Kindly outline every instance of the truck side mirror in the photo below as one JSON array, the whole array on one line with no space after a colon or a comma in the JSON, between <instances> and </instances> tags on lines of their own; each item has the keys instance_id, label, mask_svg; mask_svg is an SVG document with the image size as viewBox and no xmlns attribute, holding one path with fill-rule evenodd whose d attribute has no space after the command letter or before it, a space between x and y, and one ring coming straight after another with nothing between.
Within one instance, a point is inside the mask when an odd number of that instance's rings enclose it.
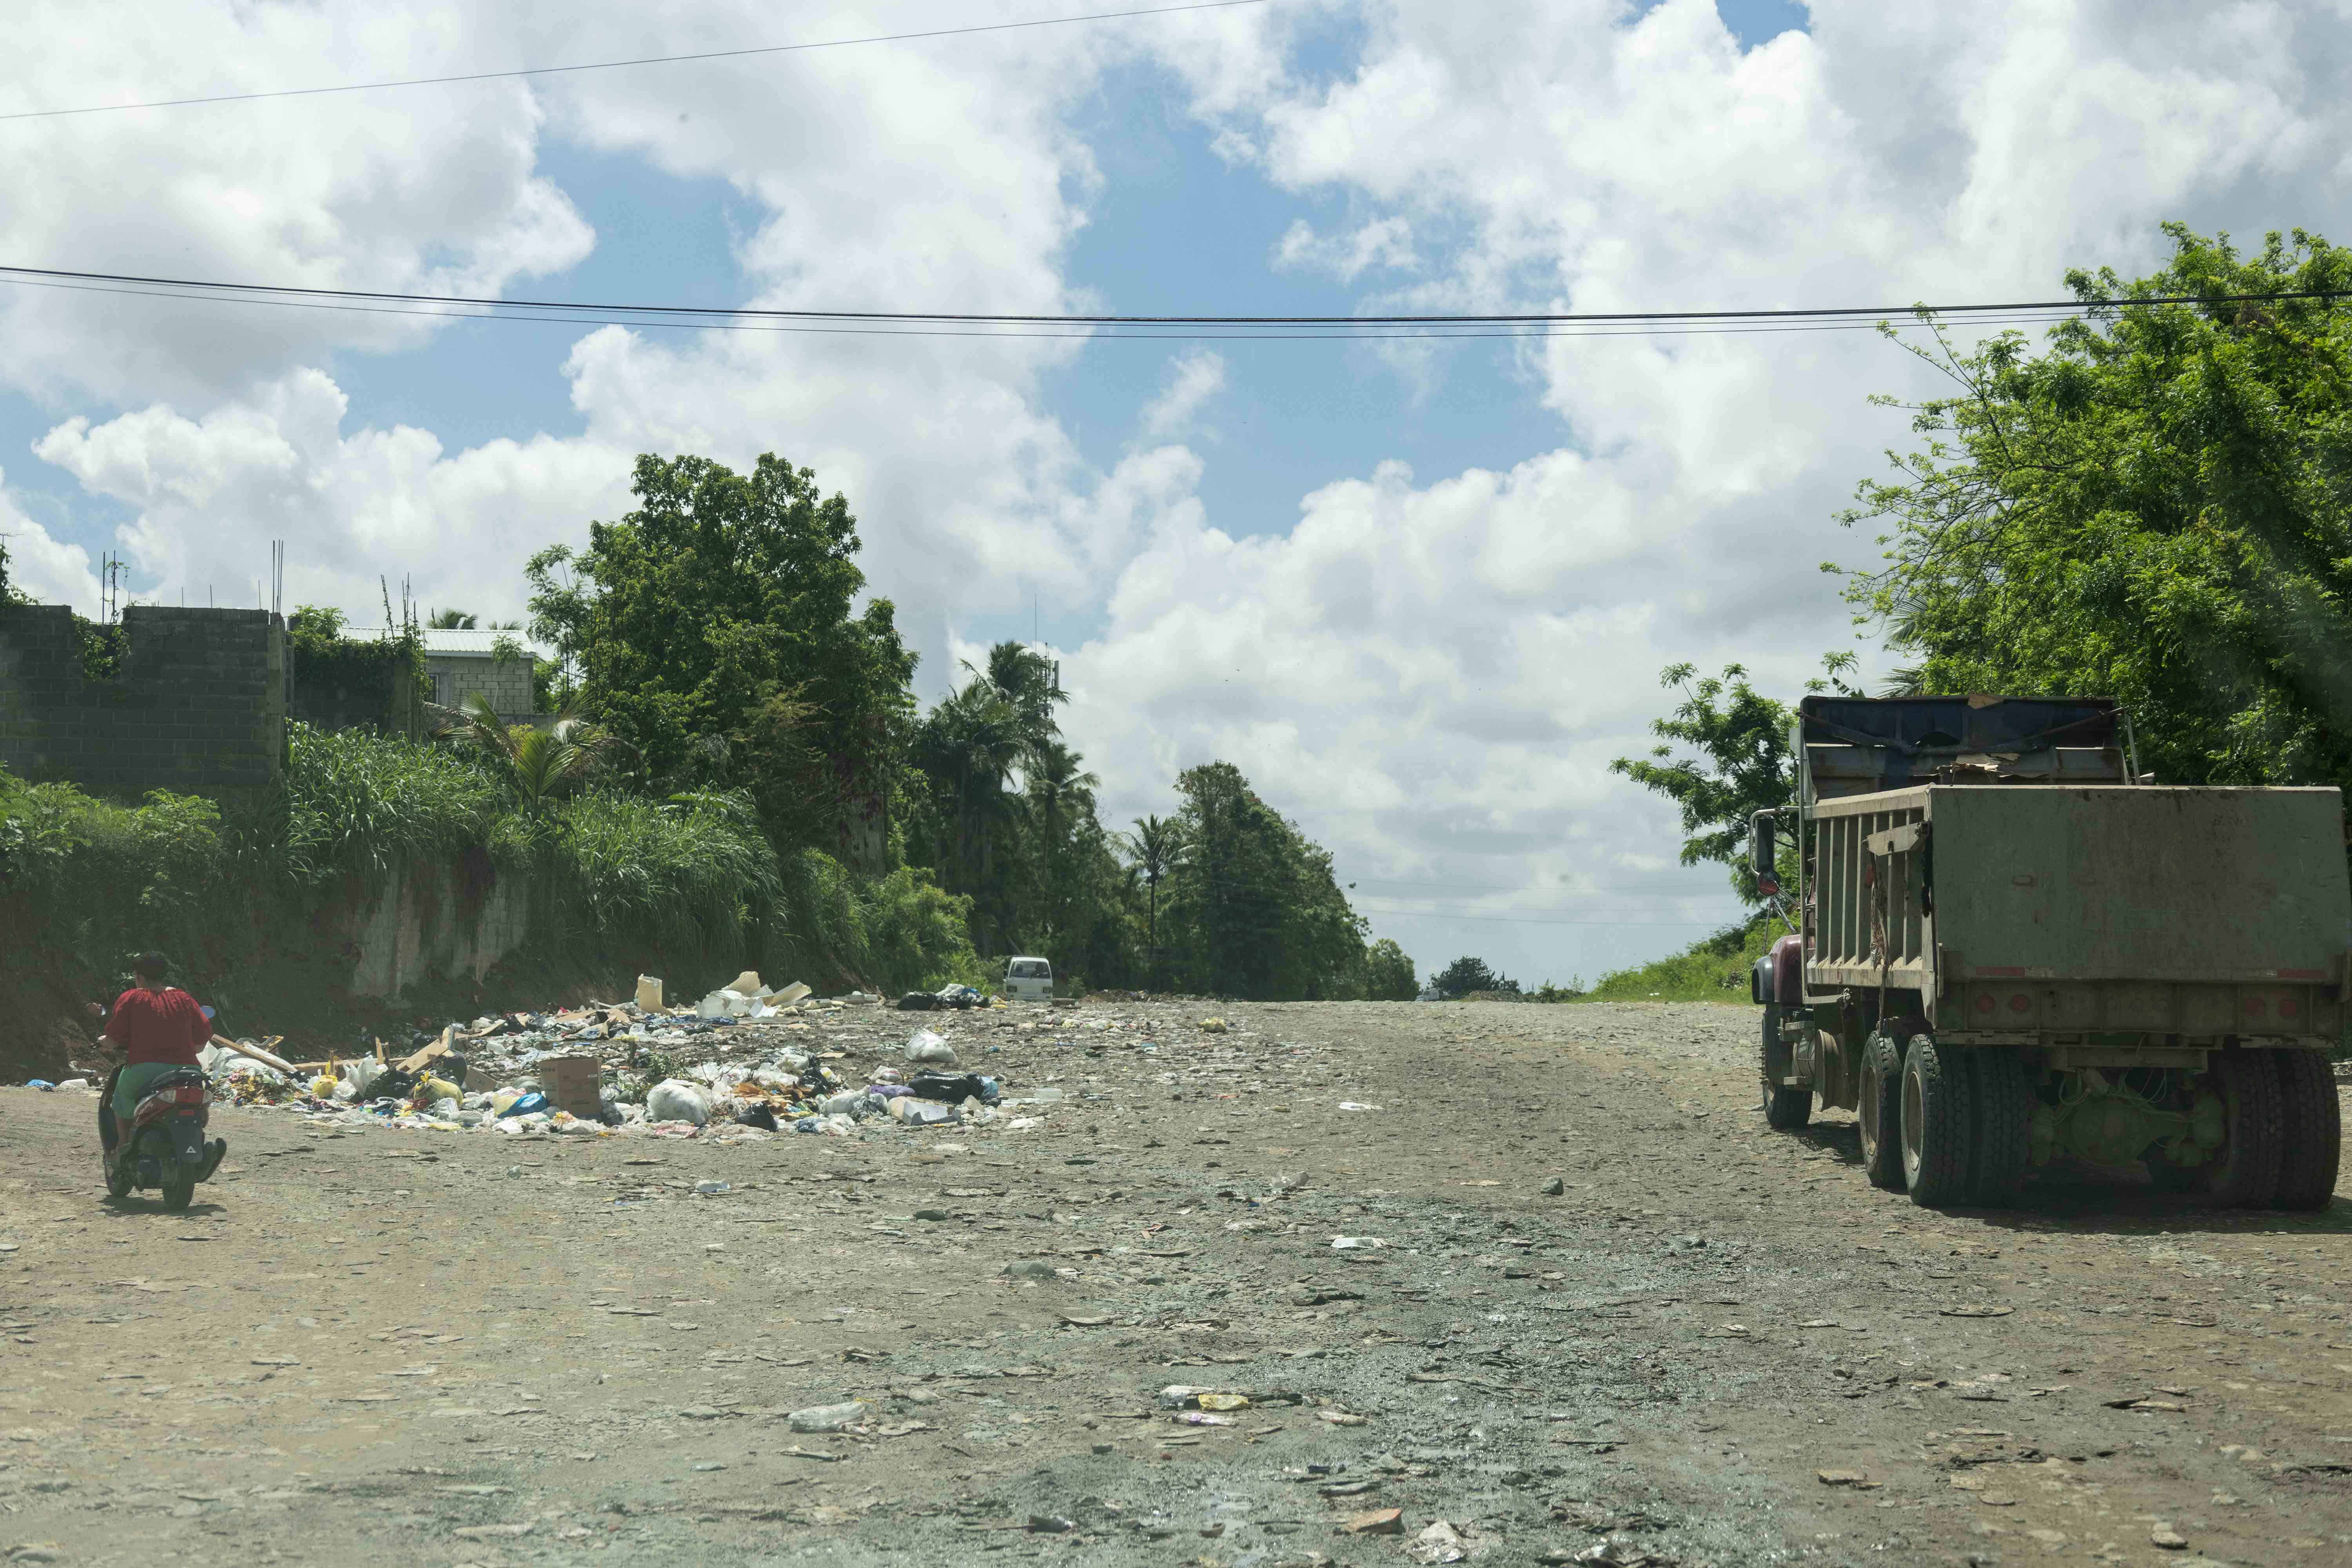
<instances>
[{"instance_id":1,"label":"truck side mirror","mask_svg":"<svg viewBox=\"0 0 2352 1568\"><path fill-rule=\"evenodd\" d=\"M1751 817L1750 869L1758 879L1770 879L1776 868L1776 814L1769 810L1756 812Z\"/></svg>"}]
</instances>

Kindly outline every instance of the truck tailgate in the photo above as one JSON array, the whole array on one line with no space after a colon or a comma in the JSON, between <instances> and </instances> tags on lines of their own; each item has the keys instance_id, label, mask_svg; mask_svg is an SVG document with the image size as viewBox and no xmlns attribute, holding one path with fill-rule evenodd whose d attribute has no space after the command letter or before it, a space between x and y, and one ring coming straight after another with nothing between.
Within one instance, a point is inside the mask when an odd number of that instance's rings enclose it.
<instances>
[{"instance_id":1,"label":"truck tailgate","mask_svg":"<svg viewBox=\"0 0 2352 1568\"><path fill-rule=\"evenodd\" d=\"M2352 929L2341 796L2336 788L2106 787L1942 787L1931 791L1936 942L1959 960L1959 977L2005 973L2031 978L2245 983L2273 980L2326 983L2339 981Z\"/></svg>"}]
</instances>

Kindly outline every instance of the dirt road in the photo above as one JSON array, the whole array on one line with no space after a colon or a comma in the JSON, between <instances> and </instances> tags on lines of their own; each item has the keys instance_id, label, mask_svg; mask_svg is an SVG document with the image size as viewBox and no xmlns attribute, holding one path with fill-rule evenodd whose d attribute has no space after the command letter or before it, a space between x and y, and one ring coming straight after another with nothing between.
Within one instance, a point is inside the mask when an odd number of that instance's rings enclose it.
<instances>
[{"instance_id":1,"label":"dirt road","mask_svg":"<svg viewBox=\"0 0 2352 1568\"><path fill-rule=\"evenodd\" d=\"M1192 1027L1208 1009L1148 1005L960 1016L942 1030L1024 1091L1062 1089L1040 1126L745 1144L313 1131L288 1111L216 1110L231 1160L186 1216L103 1198L89 1098L0 1090L0 1548L17 1560L485 1563L645 1560L1226 1564L1473 1563L2342 1563L2352 1557L2352 1416L2345 1203L2315 1216L2214 1212L2140 1190L2033 1189L2019 1208L1937 1215L1866 1185L1847 1120L1770 1135L1753 1107L1752 1010L1714 1006L1227 1005L1223 1036ZM797 1432L785 1413L855 1400L869 1406L855 1433ZM1229 1412L1163 1409L1170 1384L1253 1395Z\"/></svg>"}]
</instances>

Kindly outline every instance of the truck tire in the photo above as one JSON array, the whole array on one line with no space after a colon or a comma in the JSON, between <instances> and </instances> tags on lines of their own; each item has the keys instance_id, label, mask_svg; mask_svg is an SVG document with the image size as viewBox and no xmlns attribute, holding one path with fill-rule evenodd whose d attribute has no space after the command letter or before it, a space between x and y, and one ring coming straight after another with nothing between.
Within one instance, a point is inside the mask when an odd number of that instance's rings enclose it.
<instances>
[{"instance_id":1,"label":"truck tire","mask_svg":"<svg viewBox=\"0 0 2352 1568\"><path fill-rule=\"evenodd\" d=\"M2021 1053L2013 1047L1975 1047L1963 1053L1975 1069L1977 1133L1973 1177L1976 1202L1991 1206L2008 1203L2023 1184L2029 1169L2033 1094Z\"/></svg>"},{"instance_id":2,"label":"truck tire","mask_svg":"<svg viewBox=\"0 0 2352 1568\"><path fill-rule=\"evenodd\" d=\"M1900 1121L1905 1184L1915 1205L1943 1209L1969 1200L1975 1132L1974 1077L1955 1051L1940 1049L1929 1035L1914 1036L1903 1057Z\"/></svg>"},{"instance_id":3,"label":"truck tire","mask_svg":"<svg viewBox=\"0 0 2352 1568\"><path fill-rule=\"evenodd\" d=\"M2229 1049L2213 1054L2213 1072L2224 1106L2224 1142L2210 1167L2207 1192L2216 1202L2234 1207L2267 1207L2278 1193L2282 1147L2282 1123L2278 1074L2269 1049Z\"/></svg>"},{"instance_id":4,"label":"truck tire","mask_svg":"<svg viewBox=\"0 0 2352 1568\"><path fill-rule=\"evenodd\" d=\"M1903 1191L1905 1183L1900 1121L1902 1097L1902 1053L1895 1039L1885 1035L1874 1035L1865 1047L1862 1064L1858 1119L1862 1153L1866 1174L1873 1184L1888 1191Z\"/></svg>"},{"instance_id":5,"label":"truck tire","mask_svg":"<svg viewBox=\"0 0 2352 1568\"><path fill-rule=\"evenodd\" d=\"M1791 1074L1793 1053L1790 1046L1779 1037L1782 1009L1776 1004L1767 1004L1763 1009L1760 1040L1759 1068L1762 1110L1769 1126L1776 1130L1793 1130L1807 1125L1812 1110L1812 1094L1810 1089L1784 1087L1780 1080Z\"/></svg>"},{"instance_id":6,"label":"truck tire","mask_svg":"<svg viewBox=\"0 0 2352 1568\"><path fill-rule=\"evenodd\" d=\"M2324 1052L2294 1047L2272 1051L2280 1082L2282 1120L2281 1170L2273 1204L2283 1209L2313 1210L2325 1209L2332 1200L2338 1175L2341 1143L2341 1113L2331 1064Z\"/></svg>"}]
</instances>

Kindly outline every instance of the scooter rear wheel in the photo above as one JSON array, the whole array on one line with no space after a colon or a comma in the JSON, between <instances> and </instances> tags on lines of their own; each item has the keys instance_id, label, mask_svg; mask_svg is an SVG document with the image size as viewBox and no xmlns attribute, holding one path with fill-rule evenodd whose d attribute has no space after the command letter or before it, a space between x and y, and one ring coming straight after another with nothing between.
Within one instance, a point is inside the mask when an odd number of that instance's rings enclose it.
<instances>
[{"instance_id":1,"label":"scooter rear wheel","mask_svg":"<svg viewBox=\"0 0 2352 1568\"><path fill-rule=\"evenodd\" d=\"M163 1208L168 1212L181 1212L190 1207L195 1184L194 1175L166 1176L163 1185Z\"/></svg>"},{"instance_id":2,"label":"scooter rear wheel","mask_svg":"<svg viewBox=\"0 0 2352 1568\"><path fill-rule=\"evenodd\" d=\"M105 1182L110 1197L119 1200L128 1197L132 1190L131 1174L127 1158L105 1169Z\"/></svg>"}]
</instances>

